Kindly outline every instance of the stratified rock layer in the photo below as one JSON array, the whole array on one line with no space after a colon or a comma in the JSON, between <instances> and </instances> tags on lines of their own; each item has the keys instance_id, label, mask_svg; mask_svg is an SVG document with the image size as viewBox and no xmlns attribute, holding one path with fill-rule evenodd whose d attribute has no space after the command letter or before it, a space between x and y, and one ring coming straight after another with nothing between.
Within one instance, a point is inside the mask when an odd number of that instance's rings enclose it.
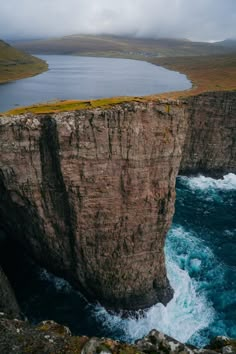
<instances>
[{"instance_id":1,"label":"stratified rock layer","mask_svg":"<svg viewBox=\"0 0 236 354\"><path fill-rule=\"evenodd\" d=\"M41 116L30 115L10 117L1 117L0 122L0 189L2 197L0 201L0 216L2 227L5 233L18 238L41 265L71 281L75 285L91 300L98 300L108 308L129 310L146 308L157 302L167 303L172 298L172 292L166 275L164 249L165 235L170 226L174 210L175 192L175 181L181 158L187 123L185 115L185 103L167 102L131 103L104 110L99 109Z\"/></svg>"},{"instance_id":2,"label":"stratified rock layer","mask_svg":"<svg viewBox=\"0 0 236 354\"><path fill-rule=\"evenodd\" d=\"M219 177L227 173L236 173L236 90L229 92L214 92L202 94L188 99L188 127L185 144L183 150L183 156L181 164L180 173L184 175L199 174L201 173L208 176Z\"/></svg>"},{"instance_id":3,"label":"stratified rock layer","mask_svg":"<svg viewBox=\"0 0 236 354\"><path fill-rule=\"evenodd\" d=\"M218 92L204 94L190 98L186 102L172 101L162 101L143 103L134 102L121 104L108 109L99 109L44 115L25 115L0 118L0 225L5 234L14 237L27 248L37 262L56 274L64 277L81 290L89 300L97 300L110 309L136 310L146 308L157 302L167 303L173 295L166 274L164 251L165 236L170 226L174 212L175 192L175 180L181 164L180 172L186 174L204 173L219 176L229 172L236 172L236 92Z\"/></svg>"}]
</instances>

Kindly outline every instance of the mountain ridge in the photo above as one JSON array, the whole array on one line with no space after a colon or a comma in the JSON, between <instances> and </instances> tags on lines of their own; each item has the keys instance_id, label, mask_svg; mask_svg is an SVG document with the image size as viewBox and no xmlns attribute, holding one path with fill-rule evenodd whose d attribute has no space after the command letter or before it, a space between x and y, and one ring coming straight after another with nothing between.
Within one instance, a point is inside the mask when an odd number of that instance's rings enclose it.
<instances>
[{"instance_id":1,"label":"mountain ridge","mask_svg":"<svg viewBox=\"0 0 236 354\"><path fill-rule=\"evenodd\" d=\"M74 34L69 36L50 38L51 39L32 40L12 42L17 48L22 49L30 53L53 54L65 54L82 55L103 56L135 58L172 56L184 56L205 55L226 54L230 52L234 52L236 48L226 48L223 46L215 43L195 42L186 39L164 38L153 39L151 38L135 38L104 35L99 36Z\"/></svg>"}]
</instances>

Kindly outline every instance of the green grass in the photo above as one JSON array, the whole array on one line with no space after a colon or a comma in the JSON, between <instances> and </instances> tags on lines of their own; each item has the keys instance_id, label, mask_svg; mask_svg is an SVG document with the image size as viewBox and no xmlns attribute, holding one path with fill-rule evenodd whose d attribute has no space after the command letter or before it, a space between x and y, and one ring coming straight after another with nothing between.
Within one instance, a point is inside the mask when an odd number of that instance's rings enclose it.
<instances>
[{"instance_id":1,"label":"green grass","mask_svg":"<svg viewBox=\"0 0 236 354\"><path fill-rule=\"evenodd\" d=\"M88 109L103 108L109 108L115 105L125 103L136 101L137 102L144 102L148 101L148 98L142 97L115 97L113 98L107 98L95 100L65 100L53 102L44 103L30 106L26 107L21 107L10 110L5 113L1 113L0 116L9 115L25 114L26 113L43 114L56 113L66 111L72 111Z\"/></svg>"},{"instance_id":2,"label":"green grass","mask_svg":"<svg viewBox=\"0 0 236 354\"><path fill-rule=\"evenodd\" d=\"M47 70L48 67L46 63L42 60L20 51L14 48L3 41L0 40L0 83L4 83L10 81L32 76Z\"/></svg>"}]
</instances>

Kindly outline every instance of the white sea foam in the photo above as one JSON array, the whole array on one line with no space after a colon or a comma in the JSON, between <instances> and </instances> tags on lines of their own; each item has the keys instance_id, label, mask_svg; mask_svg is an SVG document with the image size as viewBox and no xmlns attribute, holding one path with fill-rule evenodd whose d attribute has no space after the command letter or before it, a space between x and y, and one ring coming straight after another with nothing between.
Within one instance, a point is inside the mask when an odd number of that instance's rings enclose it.
<instances>
[{"instance_id":1,"label":"white sea foam","mask_svg":"<svg viewBox=\"0 0 236 354\"><path fill-rule=\"evenodd\" d=\"M208 301L209 295L214 287L221 289L224 282L224 278L226 270L224 263L220 264L213 252L202 239L208 239L201 234L197 234L189 228L187 232L182 226L177 225L173 225L168 234L165 248L168 277L175 292L173 298L165 308L162 304L157 304L145 312L144 316L137 318L128 318L124 319L119 316L110 314L101 306L91 307L91 318L95 317L96 324L102 328L104 333L109 334L114 337L128 341L133 341L144 336L151 330L155 328L183 342L189 341L199 346L207 344L207 334L204 338L204 332L199 332L201 329L214 327L215 335L224 333L227 333L227 327L225 323L218 318L212 304ZM181 181L197 195L214 200L220 199L221 191L236 190L236 175L232 174L228 174L222 179L214 179L202 176L191 178L183 177L179 177ZM222 307L226 304L234 304L235 299L233 290L219 292L218 301L222 303ZM66 282L52 276L46 272L41 275L46 279L52 281L57 289L65 288ZM223 231L227 234L234 235L233 229ZM197 228L198 232L208 232L206 227L201 229Z\"/></svg>"},{"instance_id":2,"label":"white sea foam","mask_svg":"<svg viewBox=\"0 0 236 354\"><path fill-rule=\"evenodd\" d=\"M161 304L157 304L145 312L144 316L137 319L135 318L122 319L121 317L109 314L105 309L99 306L96 307L96 318L108 328L113 328L113 331L121 329L123 333L122 340L133 341L142 337L154 328L159 330L183 342L189 341L193 334L204 328L208 327L213 320L214 316L214 310L203 294L197 291L197 282L191 278L187 270L180 267L174 254L173 243L171 239L167 244L166 250L167 256L167 266L168 276L175 293L173 298L166 307ZM176 227L171 230L171 237L176 237L177 242L185 242L188 238L188 245L192 244L188 249L195 249L200 246L201 242L193 238L180 227ZM178 254L179 262L181 257L191 268L191 262L188 261L189 256L192 261L193 270L198 271L201 267L202 260L196 258L195 254L193 259L187 254ZM205 248L205 254L209 251Z\"/></svg>"},{"instance_id":3,"label":"white sea foam","mask_svg":"<svg viewBox=\"0 0 236 354\"><path fill-rule=\"evenodd\" d=\"M202 345L207 344L201 336L197 337L196 334L201 330L208 327L214 319L215 313L211 303L208 302L205 291L208 286L209 281L215 280L220 284L225 273L217 262L213 253L193 231L187 231L181 226L177 225L173 225L168 235L165 249L168 277L174 290L174 297L166 307L159 303L153 306L141 316L134 318L122 318L121 316L109 314L102 306L91 307L92 315L97 323L102 327L106 333L110 333L113 337L117 334L117 338L127 341L133 341L144 336L154 328L171 336L182 342L186 342L190 340L192 336L195 336L195 344ZM72 291L70 285L64 280L56 277L44 270L40 273L41 279L48 281L53 284L58 291L68 292ZM198 278L203 274L206 274L206 280L204 276L200 282Z\"/></svg>"},{"instance_id":4,"label":"white sea foam","mask_svg":"<svg viewBox=\"0 0 236 354\"><path fill-rule=\"evenodd\" d=\"M210 189L231 190L232 190L236 189L236 175L232 173L230 173L226 175L221 179L214 179L209 177L201 176L203 175L196 177L178 177L183 181L192 189L198 189L203 190Z\"/></svg>"}]
</instances>

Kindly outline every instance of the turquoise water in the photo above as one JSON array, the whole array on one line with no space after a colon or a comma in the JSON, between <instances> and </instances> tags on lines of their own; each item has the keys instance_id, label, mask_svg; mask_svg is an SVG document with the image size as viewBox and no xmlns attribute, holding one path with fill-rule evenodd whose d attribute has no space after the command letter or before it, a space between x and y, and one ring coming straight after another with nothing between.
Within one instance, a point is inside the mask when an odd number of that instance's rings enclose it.
<instances>
[{"instance_id":1,"label":"turquoise water","mask_svg":"<svg viewBox=\"0 0 236 354\"><path fill-rule=\"evenodd\" d=\"M198 307L199 323L209 322L206 327L202 326L201 330L196 332L188 339L191 343L200 345L208 342L209 338L219 335L224 335L236 338L236 215L236 175L228 174L222 181L204 177L190 178L182 177L177 180L177 197L176 210L173 227L169 233L166 246L169 272L172 280L174 276L170 266L172 261L190 277L192 286L197 296L196 301L191 307L187 306L190 310Z\"/></svg>"},{"instance_id":2,"label":"turquoise water","mask_svg":"<svg viewBox=\"0 0 236 354\"><path fill-rule=\"evenodd\" d=\"M187 342L199 346L205 346L211 338L217 335L236 337L236 204L236 176L230 173L221 180L216 180L202 176L194 178L181 177L177 178L177 191L176 210L172 227L168 234L165 250L168 274L171 284L175 291L174 297L167 307L157 304L147 311L144 317L139 319L122 319L110 315L103 309L97 307L98 319L102 318L101 324L105 323L108 328L116 327L123 330L122 339L132 341L144 335L154 327L183 342Z\"/></svg>"},{"instance_id":3,"label":"turquoise water","mask_svg":"<svg viewBox=\"0 0 236 354\"><path fill-rule=\"evenodd\" d=\"M23 279L19 279L18 294L22 306L28 317L35 322L47 318L53 319L69 326L74 333L90 335L107 336L131 342L147 334L151 329L156 328L170 335L183 342L187 342L200 346L207 344L211 338L219 334L236 337L236 222L235 218L236 204L236 175L230 174L220 181L201 176L195 178L177 177L177 192L176 211L172 227L168 234L165 250L168 276L175 291L174 297L166 307L158 304L149 309L144 315L125 319L108 313L104 308L87 304L85 300L64 281L53 276L42 270L38 270L28 274Z\"/></svg>"}]
</instances>

